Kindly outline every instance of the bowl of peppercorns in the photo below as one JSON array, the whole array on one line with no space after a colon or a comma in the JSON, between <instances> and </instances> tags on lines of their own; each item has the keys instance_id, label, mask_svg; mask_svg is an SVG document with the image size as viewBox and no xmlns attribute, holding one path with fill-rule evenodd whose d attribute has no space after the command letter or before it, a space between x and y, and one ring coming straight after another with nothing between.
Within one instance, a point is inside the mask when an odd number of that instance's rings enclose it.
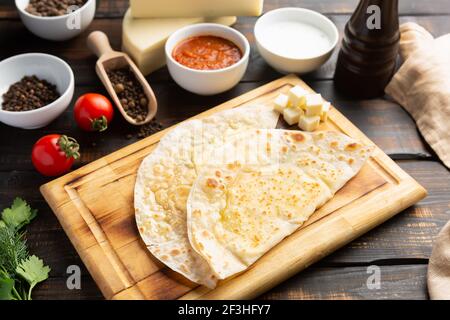
<instances>
[{"instance_id":1,"label":"bowl of peppercorns","mask_svg":"<svg viewBox=\"0 0 450 320\"><path fill-rule=\"evenodd\" d=\"M11 57L0 62L0 121L8 125L25 129L32 129L44 127L54 120L64 112L70 104L73 97L74 89L74 74L70 67L66 62L59 58L51 55L38 53L29 53Z\"/></svg>"},{"instance_id":2,"label":"bowl of peppercorns","mask_svg":"<svg viewBox=\"0 0 450 320\"><path fill-rule=\"evenodd\" d=\"M15 0L16 6L22 21L29 31L38 36L47 40L60 41L67 40L78 35L88 27L94 18L96 7L96 0Z\"/></svg>"}]
</instances>

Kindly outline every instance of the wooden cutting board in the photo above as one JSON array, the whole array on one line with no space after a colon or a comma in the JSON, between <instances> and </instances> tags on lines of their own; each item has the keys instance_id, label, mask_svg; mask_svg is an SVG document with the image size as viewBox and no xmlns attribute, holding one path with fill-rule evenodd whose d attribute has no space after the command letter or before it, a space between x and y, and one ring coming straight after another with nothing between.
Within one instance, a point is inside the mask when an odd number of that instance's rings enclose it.
<instances>
[{"instance_id":1,"label":"wooden cutting board","mask_svg":"<svg viewBox=\"0 0 450 320\"><path fill-rule=\"evenodd\" d=\"M109 155L41 187L42 192L86 266L102 292L107 299L250 299L256 297L327 255L365 233L426 196L427 191L378 148L357 176L350 181L326 204L315 213L306 224L271 250L245 272L221 283L213 290L198 286L165 267L150 254L140 237L134 220L133 196L136 173L141 162L172 127ZM272 82L194 117L202 118L223 110L255 103L270 103L281 92L286 92L296 84L313 91L297 77L291 75ZM328 121L321 129L340 131L367 144L374 144L336 109L332 108ZM280 119L279 128L288 128Z\"/></svg>"}]
</instances>

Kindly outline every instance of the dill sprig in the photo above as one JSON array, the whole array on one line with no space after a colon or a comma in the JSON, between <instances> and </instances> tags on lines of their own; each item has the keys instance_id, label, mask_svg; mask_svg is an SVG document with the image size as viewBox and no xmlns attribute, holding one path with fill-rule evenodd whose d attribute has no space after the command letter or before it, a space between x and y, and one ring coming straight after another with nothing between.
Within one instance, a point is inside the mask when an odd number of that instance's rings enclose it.
<instances>
[{"instance_id":1,"label":"dill sprig","mask_svg":"<svg viewBox=\"0 0 450 320\"><path fill-rule=\"evenodd\" d=\"M24 226L30 223L36 216L37 211L32 209L24 199L16 198L10 208L6 208L1 212L0 227L0 300L31 300L31 292L36 285L49 277L50 268L45 265L43 261L34 255L29 255L26 244L25 234L22 230Z\"/></svg>"},{"instance_id":2,"label":"dill sprig","mask_svg":"<svg viewBox=\"0 0 450 320\"><path fill-rule=\"evenodd\" d=\"M24 232L20 232L8 227L0 227L0 266L7 272L11 275L14 275L17 267L23 259L24 260L28 256L28 252L24 236Z\"/></svg>"}]
</instances>

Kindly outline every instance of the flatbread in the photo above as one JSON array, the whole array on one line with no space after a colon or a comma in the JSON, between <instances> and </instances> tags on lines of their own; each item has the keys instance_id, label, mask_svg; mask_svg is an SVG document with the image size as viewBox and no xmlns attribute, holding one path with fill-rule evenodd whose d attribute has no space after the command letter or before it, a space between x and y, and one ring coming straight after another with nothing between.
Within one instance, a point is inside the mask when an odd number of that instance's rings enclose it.
<instances>
[{"instance_id":1,"label":"flatbread","mask_svg":"<svg viewBox=\"0 0 450 320\"><path fill-rule=\"evenodd\" d=\"M197 253L207 261L215 274L221 280L227 278L246 269L284 238L298 229L315 211L327 201L354 176L358 173L373 151L373 146L365 146L343 134L332 132L305 133L298 131L274 130L254 130L244 133L233 142L224 146L219 153L228 155L227 161L216 166L212 160L209 165L205 165L191 190L188 202L188 233L191 244Z\"/></svg>"},{"instance_id":2,"label":"flatbread","mask_svg":"<svg viewBox=\"0 0 450 320\"><path fill-rule=\"evenodd\" d=\"M212 288L216 285L217 279L211 270L208 264L190 245L187 233L186 218L186 206L191 187L197 177L197 173L209 151L214 149L226 143L227 137L232 136L241 130L252 128L275 128L278 120L278 114L269 106L247 106L221 112L202 120L192 120L181 124L165 136L154 151L144 159L138 171L135 189L135 212L137 225L141 236L151 253L166 265L192 281Z\"/></svg>"}]
</instances>

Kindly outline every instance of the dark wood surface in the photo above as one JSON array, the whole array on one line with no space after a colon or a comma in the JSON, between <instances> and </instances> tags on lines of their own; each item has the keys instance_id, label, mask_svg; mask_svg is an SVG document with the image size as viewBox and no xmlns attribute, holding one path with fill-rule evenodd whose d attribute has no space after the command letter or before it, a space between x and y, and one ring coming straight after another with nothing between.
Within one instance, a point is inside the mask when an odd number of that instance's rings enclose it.
<instances>
[{"instance_id":1,"label":"dark wood surface","mask_svg":"<svg viewBox=\"0 0 450 320\"><path fill-rule=\"evenodd\" d=\"M435 237L439 231L450 218L450 173L441 163L420 136L413 121L401 107L388 99L354 100L343 96L335 91L332 79L336 60L337 50L330 61L318 71L304 77L307 83L329 100L361 129L403 168L429 190L429 196L384 224L265 294L263 299L427 299L426 280L427 265ZM82 146L82 157L76 166L81 166L133 142L138 138L127 139L127 134L136 131L118 116L108 131L102 134L85 134L76 128L70 108L48 127L30 131L16 129L0 124L0 207L8 206L15 196L21 196L39 210L39 217L28 227L28 241L31 252L43 258L52 269L49 279L34 290L34 299L101 299L102 296L52 212L38 191L38 186L50 180L34 172L30 159L31 146L42 135L56 132L70 135L78 139ZM42 40L30 34L19 20L11 0L0 0L0 60L16 54L30 52L44 52L57 55L69 62L74 71L76 79L75 97L86 92L98 92L106 94L94 71L95 57L86 49L85 40L90 30L102 30L107 33L114 47L119 49L121 44L121 19L128 5L128 1L99 1L96 18L87 32L70 41L57 43ZM252 56L248 71L239 85L226 93L211 97L200 97L180 89L171 79L165 67L147 78L156 92L159 102L158 120L166 127L282 76L265 64L252 44ZM401 21L414 21L420 23L437 36L450 32L450 2L446 0L425 1L415 0L402 0L400 4ZM323 12L334 21L341 32L358 0L265 0L265 11L284 6L300 6ZM82 271L82 290L68 290L66 285L68 265L79 265ZM381 288L371 290L366 286L369 265L379 265L381 273ZM252 29L256 18L240 17L235 27L244 33L253 44Z\"/></svg>"}]
</instances>

